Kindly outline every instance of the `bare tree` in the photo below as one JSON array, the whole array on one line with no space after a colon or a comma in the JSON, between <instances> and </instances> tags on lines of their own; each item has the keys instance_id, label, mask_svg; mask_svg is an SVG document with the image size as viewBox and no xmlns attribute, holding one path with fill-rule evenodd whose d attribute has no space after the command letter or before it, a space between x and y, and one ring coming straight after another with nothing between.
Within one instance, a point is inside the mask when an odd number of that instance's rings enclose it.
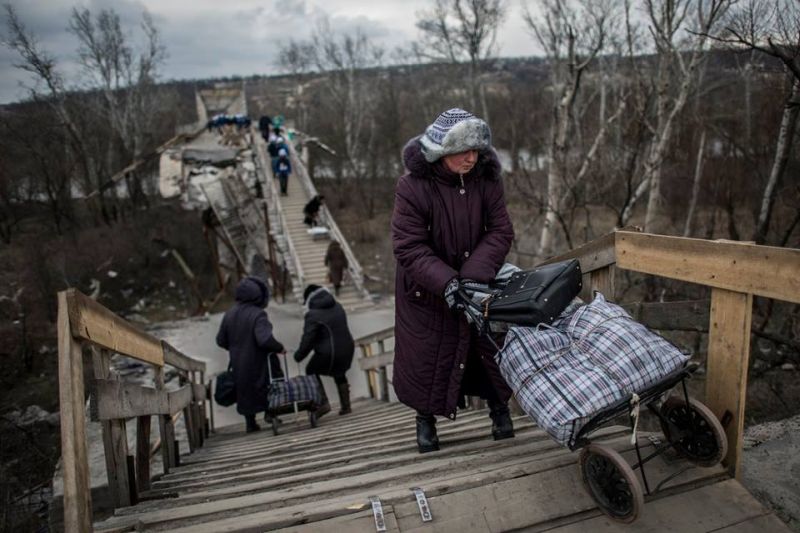
<instances>
[{"instance_id":1,"label":"bare tree","mask_svg":"<svg viewBox=\"0 0 800 533\"><path fill-rule=\"evenodd\" d=\"M525 21L543 48L550 63L551 83L553 94L552 121L548 153L547 190L545 216L538 247L538 255L543 258L552 252L553 238L556 225L560 224L571 247L569 225L564 217L563 208L568 197L586 177L602 143L609 125L616 120L624 107L624 98L620 98L617 110L609 117L604 116L589 148L584 151L578 141L581 134L581 119L576 110L576 105L586 71L605 46L613 13L612 1L542 0L540 4L542 14L537 16L526 10Z\"/></svg>"},{"instance_id":2,"label":"bare tree","mask_svg":"<svg viewBox=\"0 0 800 533\"><path fill-rule=\"evenodd\" d=\"M160 40L159 32L146 10L142 15L141 28L145 38L143 49L137 53L122 27L119 15L112 10L102 9L94 18L89 9L73 8L68 28L79 40L79 58L88 77L90 87L99 87L105 103L103 111L107 121L124 149L123 161L136 161L141 157L152 131L156 114L151 111L158 108L158 94L154 89L158 69L166 57L166 51ZM129 180L129 195L134 202L143 195L139 180ZM108 143L108 168L113 169L113 144Z\"/></svg>"},{"instance_id":3,"label":"bare tree","mask_svg":"<svg viewBox=\"0 0 800 533\"><path fill-rule=\"evenodd\" d=\"M621 216L621 223L626 224L631 216L634 205L644 194L649 194L645 223L645 231L656 231L663 230L664 217L663 208L664 203L661 183L663 164L673 135L676 119L684 108L696 77L697 71L708 45L706 34L714 30L734 0L645 0L645 8L649 23L649 28L658 59L657 71L655 77L655 118L647 125L652 136L644 163L643 175L635 191L625 207ZM686 39L681 39L684 30L691 30Z\"/></svg>"},{"instance_id":4,"label":"bare tree","mask_svg":"<svg viewBox=\"0 0 800 533\"><path fill-rule=\"evenodd\" d=\"M33 100L45 103L53 112L54 116L65 129L70 146L77 156L83 173L84 186L90 187L96 172L86 143L67 104L67 93L63 76L58 70L55 58L40 48L34 35L29 32L18 16L12 5L4 4L8 34L4 43L19 55L21 61L14 66L33 75L36 81L36 86L29 89Z\"/></svg>"},{"instance_id":5,"label":"bare tree","mask_svg":"<svg viewBox=\"0 0 800 533\"><path fill-rule=\"evenodd\" d=\"M360 29L350 34L340 34L333 29L326 18L318 22L309 42L291 42L282 48L280 56L301 65L307 64L324 77L322 106L324 106L331 137L326 143L332 145L339 156L336 161L339 168L335 174L340 181L345 175L363 181L371 177L369 159L374 156L374 147L376 142L377 90L375 83L379 79L373 69L381 65L384 52L382 48L374 44ZM365 195L369 195L369 187L358 189Z\"/></svg>"},{"instance_id":6,"label":"bare tree","mask_svg":"<svg viewBox=\"0 0 800 533\"><path fill-rule=\"evenodd\" d=\"M800 4L795 0L747 0L730 12L722 31L712 35L707 31L705 35L739 49L748 49L760 52L776 58L782 62L790 76L791 89L784 103L784 109L778 132L773 163L763 192L753 237L756 242L763 244L766 240L776 194L786 168L797 126L798 114L800 110Z\"/></svg>"},{"instance_id":7,"label":"bare tree","mask_svg":"<svg viewBox=\"0 0 800 533\"><path fill-rule=\"evenodd\" d=\"M467 62L468 70L469 104L472 110L476 110L480 99L484 119L488 120L488 110L480 81L481 62L491 58L495 52L497 32L505 16L504 0L435 0L433 8L417 14L417 28L421 31L422 37L416 48L418 55L429 59L454 63Z\"/></svg>"}]
</instances>

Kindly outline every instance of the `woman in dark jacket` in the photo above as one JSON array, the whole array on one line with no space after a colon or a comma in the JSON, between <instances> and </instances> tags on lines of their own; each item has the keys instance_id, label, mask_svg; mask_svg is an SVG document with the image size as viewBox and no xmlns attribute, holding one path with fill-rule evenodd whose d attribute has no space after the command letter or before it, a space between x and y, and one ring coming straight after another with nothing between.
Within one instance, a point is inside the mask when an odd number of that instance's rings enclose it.
<instances>
[{"instance_id":1,"label":"woman in dark jacket","mask_svg":"<svg viewBox=\"0 0 800 533\"><path fill-rule=\"evenodd\" d=\"M338 297L344 275L344 271L348 268L349 264L346 255L338 241L332 240L327 250L324 263L328 268L328 276L330 281L334 288L335 295Z\"/></svg>"},{"instance_id":2,"label":"woman in dark jacket","mask_svg":"<svg viewBox=\"0 0 800 533\"><path fill-rule=\"evenodd\" d=\"M235 295L236 304L224 314L216 340L218 346L228 350L237 393L237 411L245 417L247 433L261 429L256 422L256 414L266 411L269 385L269 376L268 361L271 366L273 378L284 376L279 361L275 354L284 352L284 346L274 338L272 326L264 309L268 303L269 297L268 287L260 278L249 277L242 280L237 286Z\"/></svg>"},{"instance_id":3,"label":"woman in dark jacket","mask_svg":"<svg viewBox=\"0 0 800 533\"><path fill-rule=\"evenodd\" d=\"M325 288L311 284L304 290L304 300L308 310L305 315L303 335L299 347L293 356L299 364L313 349L313 354L306 368L306 375L333 376L340 399L340 415L351 413L349 386L346 376L352 362L354 351L354 342L348 326L346 314L343 308Z\"/></svg>"},{"instance_id":4,"label":"woman in dark jacket","mask_svg":"<svg viewBox=\"0 0 800 533\"><path fill-rule=\"evenodd\" d=\"M507 405L511 392L499 373L490 344L481 339L458 310L455 295L459 280L491 281L508 253L514 234L505 204L500 165L492 146L489 128L484 121L461 109L452 109L441 114L422 136L410 140L402 151L406 171L397 183L392 225L392 242L397 263L396 288L395 352L393 385L399 399L417 411L417 442L420 453L439 449L434 415L455 419L457 407L465 407L464 395L480 396L489 402L494 439L513 437L514 433Z\"/></svg>"}]
</instances>

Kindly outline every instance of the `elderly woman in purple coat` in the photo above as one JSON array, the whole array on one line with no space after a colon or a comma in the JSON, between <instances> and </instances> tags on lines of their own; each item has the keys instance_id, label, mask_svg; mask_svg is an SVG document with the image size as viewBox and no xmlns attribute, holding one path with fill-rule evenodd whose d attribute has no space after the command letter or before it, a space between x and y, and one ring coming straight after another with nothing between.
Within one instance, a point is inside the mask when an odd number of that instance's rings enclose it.
<instances>
[{"instance_id":1,"label":"elderly woman in purple coat","mask_svg":"<svg viewBox=\"0 0 800 533\"><path fill-rule=\"evenodd\" d=\"M411 139L402 151L406 173L398 180L391 226L394 253L397 261L396 284L395 358L393 384L399 400L417 410L416 425L418 450L422 453L439 449L435 415L455 419L458 407L465 407L465 395L478 396L487 400L492 421L492 434L496 440L515 436L507 404L511 394L494 361L491 344L480 337L456 308L455 294L460 280L491 281L503 263L515 234L505 204L500 163L492 147L489 127L484 121L461 109L451 109L441 114L423 135Z\"/></svg>"}]
</instances>

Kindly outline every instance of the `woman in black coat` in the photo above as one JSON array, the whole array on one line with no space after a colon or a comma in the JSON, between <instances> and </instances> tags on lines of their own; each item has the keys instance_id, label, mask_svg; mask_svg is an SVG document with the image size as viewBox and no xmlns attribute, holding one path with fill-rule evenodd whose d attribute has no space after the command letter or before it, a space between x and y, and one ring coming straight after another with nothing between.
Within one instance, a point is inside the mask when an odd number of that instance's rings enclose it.
<instances>
[{"instance_id":1,"label":"woman in black coat","mask_svg":"<svg viewBox=\"0 0 800 533\"><path fill-rule=\"evenodd\" d=\"M271 366L273 378L284 376L279 361L275 354L284 352L284 346L274 338L272 326L265 311L269 298L269 288L260 278L249 277L242 280L237 286L235 295L236 304L224 314L216 340L218 346L228 350L237 393L237 411L245 417L247 432L258 431L260 428L256 422L256 415L267 410L268 404L269 376L268 361Z\"/></svg>"},{"instance_id":2,"label":"woman in black coat","mask_svg":"<svg viewBox=\"0 0 800 533\"><path fill-rule=\"evenodd\" d=\"M313 354L306 368L306 375L332 376L337 386L341 407L339 415L351 413L349 390L346 374L351 365L354 353L354 342L348 327L345 311L328 290L316 285L309 285L304 292L304 300L308 310L305 315L303 335L299 347L293 356L299 364L313 349Z\"/></svg>"}]
</instances>

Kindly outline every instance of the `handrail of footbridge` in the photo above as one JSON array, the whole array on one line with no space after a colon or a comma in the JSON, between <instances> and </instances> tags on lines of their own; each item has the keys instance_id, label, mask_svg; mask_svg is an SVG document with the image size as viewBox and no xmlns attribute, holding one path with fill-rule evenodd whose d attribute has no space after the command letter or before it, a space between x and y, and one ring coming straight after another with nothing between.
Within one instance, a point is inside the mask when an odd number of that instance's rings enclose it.
<instances>
[{"instance_id":1,"label":"handrail of footbridge","mask_svg":"<svg viewBox=\"0 0 800 533\"><path fill-rule=\"evenodd\" d=\"M584 299L597 290L612 300L615 293L614 281L616 268L706 286L711 289L710 303L696 301L647 304L649 318L654 317L663 329L694 329L708 332L705 402L724 423L729 443L728 454L724 462L734 476L740 479L753 298L758 296L800 304L800 249L772 247L743 242L686 238L643 233L625 228L608 234L564 254L549 259L542 264L573 258L579 258L584 277ZM388 399L386 367L392 364L394 353L383 349L384 343L395 334L392 328L355 340L363 353L359 363L366 376L371 396ZM693 324L706 318L708 327ZM638 304L628 309L637 317ZM370 345L379 344L378 353L373 353ZM700 309L704 304L708 311Z\"/></svg>"},{"instance_id":2,"label":"handrail of footbridge","mask_svg":"<svg viewBox=\"0 0 800 533\"><path fill-rule=\"evenodd\" d=\"M320 210L324 224L328 227L332 238L339 242L343 250L348 261L348 270L352 280L358 292L364 297L369 297L368 293L365 288L363 283L364 277L363 270L360 265L347 240L336 223L330 211L326 205L323 205ZM299 180L303 186L309 198L315 197L318 193L311 179L305 164L295 150L294 146L290 146L290 150L292 158L293 173Z\"/></svg>"},{"instance_id":3,"label":"handrail of footbridge","mask_svg":"<svg viewBox=\"0 0 800 533\"><path fill-rule=\"evenodd\" d=\"M178 443L175 439L174 416L183 412L190 452L201 446L210 429L205 406L210 397L210 387L203 384L206 367L204 362L186 356L165 342L149 335L75 289L58 292L58 353L64 511L64 528L67 533L92 531L92 507L86 424L83 356L85 347L91 352L90 409L92 418L101 421L109 489L115 508L137 504L139 492L150 488L150 462L152 450L150 440L151 416L157 416L164 473L179 464ZM155 387L146 387L117 380L110 369L112 352L120 354L153 366ZM175 391L166 391L164 381L165 364L177 369L182 386ZM136 454L129 455L125 420L136 418Z\"/></svg>"}]
</instances>

